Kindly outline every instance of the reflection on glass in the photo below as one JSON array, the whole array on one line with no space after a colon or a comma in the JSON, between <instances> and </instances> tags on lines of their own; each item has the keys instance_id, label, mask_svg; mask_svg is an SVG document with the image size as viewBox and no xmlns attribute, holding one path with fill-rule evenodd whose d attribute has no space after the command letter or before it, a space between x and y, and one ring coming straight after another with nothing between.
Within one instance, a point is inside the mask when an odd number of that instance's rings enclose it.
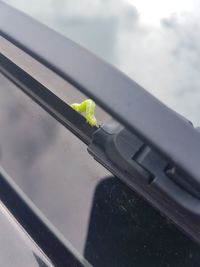
<instances>
[{"instance_id":1,"label":"reflection on glass","mask_svg":"<svg viewBox=\"0 0 200 267\"><path fill-rule=\"evenodd\" d=\"M81 253L83 249L86 235L91 203L94 189L99 180L108 175L108 172L89 155L87 151L87 147L72 134L56 121L29 98L18 88L4 77L0 74L0 160L0 164L6 171L19 185L25 192L53 223Z\"/></svg>"},{"instance_id":2,"label":"reflection on glass","mask_svg":"<svg viewBox=\"0 0 200 267\"><path fill-rule=\"evenodd\" d=\"M54 267L50 261L36 245L33 241L24 230L19 225L11 215L4 205L0 201L0 241L1 239L0 246L0 265L3 266L15 267L16 266L25 267L29 266L34 267Z\"/></svg>"},{"instance_id":3,"label":"reflection on glass","mask_svg":"<svg viewBox=\"0 0 200 267\"><path fill-rule=\"evenodd\" d=\"M85 145L81 142L30 99L18 88L0 74L0 148L1 154L0 163L32 200L73 245L93 266L115 267L148 266L174 266L179 267L193 265L199 263L200 247L191 241L169 222L125 185L116 178L110 176L110 174L87 153Z\"/></svg>"}]
</instances>

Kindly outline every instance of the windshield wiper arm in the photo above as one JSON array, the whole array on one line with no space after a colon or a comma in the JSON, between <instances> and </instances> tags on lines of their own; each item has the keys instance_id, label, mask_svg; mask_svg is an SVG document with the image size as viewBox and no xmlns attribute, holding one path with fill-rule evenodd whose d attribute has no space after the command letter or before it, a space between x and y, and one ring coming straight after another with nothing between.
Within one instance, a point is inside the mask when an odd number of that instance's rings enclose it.
<instances>
[{"instance_id":1,"label":"windshield wiper arm","mask_svg":"<svg viewBox=\"0 0 200 267\"><path fill-rule=\"evenodd\" d=\"M60 102L65 114L59 113L54 104L54 95L50 96L51 102L48 98L43 98L42 90L36 95L28 93L31 97L50 113L58 120L65 125L88 145L88 150L99 162L139 193L200 243L200 233L199 229L200 219L200 134L191 124L151 95L140 86L120 72L71 41L3 3L0 3L0 34L10 42L24 51L70 83L79 90L94 100L111 115L117 120L107 123L98 129L93 128L86 124L88 131L84 131L81 124L77 126L72 122L69 113L74 111L67 106ZM6 65L4 63L3 72L20 86L26 93L31 91L31 83L24 87L20 83L26 73L19 75L17 80L12 78L18 71L17 66L13 65L13 69L5 73ZM85 123L85 119L77 113L75 116ZM0 64L2 68L5 59L2 54ZM48 95L48 88L42 88Z\"/></svg>"},{"instance_id":2,"label":"windshield wiper arm","mask_svg":"<svg viewBox=\"0 0 200 267\"><path fill-rule=\"evenodd\" d=\"M200 166L199 162L200 156L200 137L196 130L189 126L187 122L133 81L119 71L112 67L71 41L22 13L1 2L0 5L0 34L52 70L61 76L93 100L124 125L132 132L142 138L145 143L154 148L171 162L175 164L180 171L186 174L184 179L191 183L200 190Z\"/></svg>"}]
</instances>

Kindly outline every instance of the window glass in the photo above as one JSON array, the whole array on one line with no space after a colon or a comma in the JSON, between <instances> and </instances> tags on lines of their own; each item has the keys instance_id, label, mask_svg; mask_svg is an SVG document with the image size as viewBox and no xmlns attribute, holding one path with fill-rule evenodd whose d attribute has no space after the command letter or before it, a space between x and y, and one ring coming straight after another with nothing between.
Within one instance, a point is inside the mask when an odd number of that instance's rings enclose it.
<instances>
[{"instance_id":1,"label":"window glass","mask_svg":"<svg viewBox=\"0 0 200 267\"><path fill-rule=\"evenodd\" d=\"M86 145L84 144L76 137L35 103L10 81L0 74L0 164L10 176L14 178L17 183L23 190L44 213L50 220L71 242L81 253L83 250L87 232L87 228L94 191L99 181L110 174L88 154Z\"/></svg>"},{"instance_id":2,"label":"window glass","mask_svg":"<svg viewBox=\"0 0 200 267\"><path fill-rule=\"evenodd\" d=\"M196 266L199 262L200 248L173 225L146 202L118 179L112 176L86 152L86 146L29 98L16 86L0 73L0 164L45 215L86 259L94 266L116 267L147 266L175 266L179 267L186 266Z\"/></svg>"}]
</instances>

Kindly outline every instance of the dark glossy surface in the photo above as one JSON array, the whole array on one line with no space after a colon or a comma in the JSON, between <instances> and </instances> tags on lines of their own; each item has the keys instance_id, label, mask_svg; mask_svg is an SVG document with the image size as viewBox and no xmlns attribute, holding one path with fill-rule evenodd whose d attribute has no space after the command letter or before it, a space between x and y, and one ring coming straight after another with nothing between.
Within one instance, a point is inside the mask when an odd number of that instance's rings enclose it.
<instances>
[{"instance_id":1,"label":"dark glossy surface","mask_svg":"<svg viewBox=\"0 0 200 267\"><path fill-rule=\"evenodd\" d=\"M38 247L17 222L14 218L5 207L1 202L0 205L0 266L10 267L14 267L18 266L25 267L29 266L32 267L51 267L53 266L49 259L46 256Z\"/></svg>"},{"instance_id":2,"label":"dark glossy surface","mask_svg":"<svg viewBox=\"0 0 200 267\"><path fill-rule=\"evenodd\" d=\"M23 190L83 256L90 261L93 266L114 266L118 267L129 266L150 266L154 267L167 266L198 266L200 259L200 249L195 243L191 241L133 192L115 178L109 178L109 173L105 170L89 156L84 145L63 127L56 122L53 118L35 104L16 87L1 75L0 85L0 136L1 164L20 186Z\"/></svg>"},{"instance_id":3,"label":"dark glossy surface","mask_svg":"<svg viewBox=\"0 0 200 267\"><path fill-rule=\"evenodd\" d=\"M168 221L154 210L151 206L138 196L130 189L115 178L107 178L99 183L95 191L88 233L85 250L85 256L93 265L99 267L103 266L107 267L111 266L118 267L130 267L134 266L139 267L190 267L199 266L200 255L200 251L199 247L180 232Z\"/></svg>"}]
</instances>

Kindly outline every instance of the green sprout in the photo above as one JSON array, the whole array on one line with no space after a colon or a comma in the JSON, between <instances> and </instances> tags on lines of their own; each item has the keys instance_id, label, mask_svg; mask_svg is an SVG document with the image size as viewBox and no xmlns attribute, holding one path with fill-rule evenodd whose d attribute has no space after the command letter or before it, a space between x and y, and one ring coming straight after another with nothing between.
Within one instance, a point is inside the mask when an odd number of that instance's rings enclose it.
<instances>
[{"instance_id":1,"label":"green sprout","mask_svg":"<svg viewBox=\"0 0 200 267\"><path fill-rule=\"evenodd\" d=\"M78 112L81 113L85 112L85 116L87 123L91 125L92 126L97 126L97 121L95 117L95 113L96 105L94 101L90 99L87 99L85 100L79 104L80 103L75 103L71 104L71 107Z\"/></svg>"}]
</instances>

